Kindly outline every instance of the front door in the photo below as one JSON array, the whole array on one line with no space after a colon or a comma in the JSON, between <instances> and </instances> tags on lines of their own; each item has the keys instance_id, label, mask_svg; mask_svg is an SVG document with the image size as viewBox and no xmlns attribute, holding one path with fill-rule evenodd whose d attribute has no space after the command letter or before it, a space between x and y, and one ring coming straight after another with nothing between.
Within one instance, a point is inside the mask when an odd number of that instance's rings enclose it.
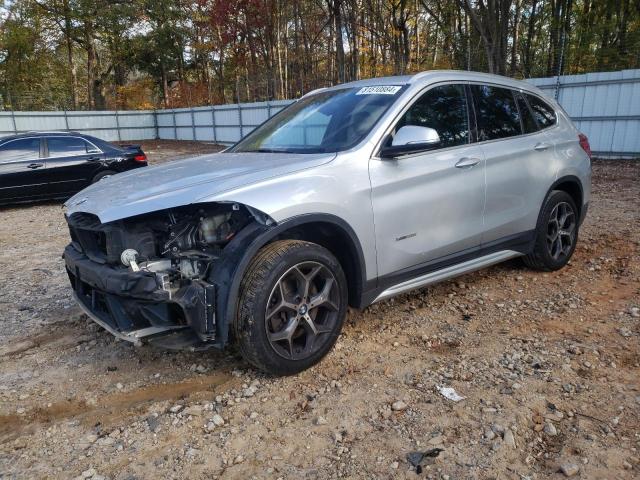
<instances>
[{"instance_id":1,"label":"front door","mask_svg":"<svg viewBox=\"0 0 640 480\"><path fill-rule=\"evenodd\" d=\"M389 142L398 129L408 124L436 129L441 141L439 148L394 159L371 158L369 166L375 226L376 245L379 276L388 283L398 282L441 267L480 247L483 224L483 212L485 196L484 157L480 147L471 143L467 97L463 85L448 84L433 87L419 97L402 116L390 134Z\"/></svg>"}]
</instances>

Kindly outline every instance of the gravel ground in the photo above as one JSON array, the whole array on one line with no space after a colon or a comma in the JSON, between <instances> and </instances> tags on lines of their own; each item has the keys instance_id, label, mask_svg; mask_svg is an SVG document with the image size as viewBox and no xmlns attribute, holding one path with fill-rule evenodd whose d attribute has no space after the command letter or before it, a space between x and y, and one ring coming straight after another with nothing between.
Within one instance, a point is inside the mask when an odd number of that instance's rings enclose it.
<instances>
[{"instance_id":1,"label":"gravel ground","mask_svg":"<svg viewBox=\"0 0 640 480\"><path fill-rule=\"evenodd\" d=\"M530 271L513 261L375 305L362 312L351 311L335 349L323 362L298 376L284 378L267 377L248 367L234 349L204 354L167 352L120 342L87 319L72 302L60 254L69 239L59 203L2 209L0 215L0 478L88 478L97 479L188 478L280 478L284 479L373 478L495 479L574 478L632 479L640 476L640 260L640 162L595 161L592 206L571 264L560 272L546 274ZM204 153L216 147L188 142L154 142L143 144L152 164L192 152ZM440 387L451 387L463 398L457 402L444 397Z\"/></svg>"}]
</instances>

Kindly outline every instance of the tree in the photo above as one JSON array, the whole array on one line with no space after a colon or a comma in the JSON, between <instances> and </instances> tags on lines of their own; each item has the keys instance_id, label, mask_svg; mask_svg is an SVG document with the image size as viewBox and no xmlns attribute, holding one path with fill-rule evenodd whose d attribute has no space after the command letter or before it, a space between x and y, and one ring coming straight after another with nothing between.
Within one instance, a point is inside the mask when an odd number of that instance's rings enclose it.
<instances>
[{"instance_id":1,"label":"tree","mask_svg":"<svg viewBox=\"0 0 640 480\"><path fill-rule=\"evenodd\" d=\"M510 12L514 0L487 0L486 5L484 0L476 0L476 5L472 5L471 0L458 0L469 16L475 28L480 35L486 54L488 69L489 73L505 74L506 70Z\"/></svg>"},{"instance_id":2,"label":"tree","mask_svg":"<svg viewBox=\"0 0 640 480\"><path fill-rule=\"evenodd\" d=\"M294 98L314 89L356 79L442 68L468 69L525 77L640 67L640 1L631 0L423 0L11 0L0 14L0 94L5 105L15 108L108 108L161 106L165 107Z\"/></svg>"}]
</instances>

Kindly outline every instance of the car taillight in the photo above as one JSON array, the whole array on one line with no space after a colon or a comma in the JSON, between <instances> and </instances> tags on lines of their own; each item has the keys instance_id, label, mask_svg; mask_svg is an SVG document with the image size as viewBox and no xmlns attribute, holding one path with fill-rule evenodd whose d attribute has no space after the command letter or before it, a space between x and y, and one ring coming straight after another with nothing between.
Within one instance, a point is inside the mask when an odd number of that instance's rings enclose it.
<instances>
[{"instance_id":1,"label":"car taillight","mask_svg":"<svg viewBox=\"0 0 640 480\"><path fill-rule=\"evenodd\" d=\"M580 133L578 137L579 139L579 143L582 149L586 152L591 160L592 154L588 138L587 136L581 133Z\"/></svg>"},{"instance_id":2,"label":"car taillight","mask_svg":"<svg viewBox=\"0 0 640 480\"><path fill-rule=\"evenodd\" d=\"M136 161L143 162L147 160L147 158L145 154L137 154L132 158Z\"/></svg>"}]
</instances>

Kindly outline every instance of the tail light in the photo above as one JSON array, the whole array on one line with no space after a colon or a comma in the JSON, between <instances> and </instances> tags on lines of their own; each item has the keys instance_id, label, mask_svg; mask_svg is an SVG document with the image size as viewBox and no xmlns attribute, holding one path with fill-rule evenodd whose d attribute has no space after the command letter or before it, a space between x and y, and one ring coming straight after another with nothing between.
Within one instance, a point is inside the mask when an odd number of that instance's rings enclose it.
<instances>
[{"instance_id":1,"label":"tail light","mask_svg":"<svg viewBox=\"0 0 640 480\"><path fill-rule=\"evenodd\" d=\"M591 148L587 136L581 133L580 133L578 137L580 146L587 154L590 159L591 159L592 155Z\"/></svg>"},{"instance_id":2,"label":"tail light","mask_svg":"<svg viewBox=\"0 0 640 480\"><path fill-rule=\"evenodd\" d=\"M147 161L147 158L145 154L143 153L139 154L137 154L132 158L136 161L141 162ZM588 142L587 145L588 147Z\"/></svg>"}]
</instances>

